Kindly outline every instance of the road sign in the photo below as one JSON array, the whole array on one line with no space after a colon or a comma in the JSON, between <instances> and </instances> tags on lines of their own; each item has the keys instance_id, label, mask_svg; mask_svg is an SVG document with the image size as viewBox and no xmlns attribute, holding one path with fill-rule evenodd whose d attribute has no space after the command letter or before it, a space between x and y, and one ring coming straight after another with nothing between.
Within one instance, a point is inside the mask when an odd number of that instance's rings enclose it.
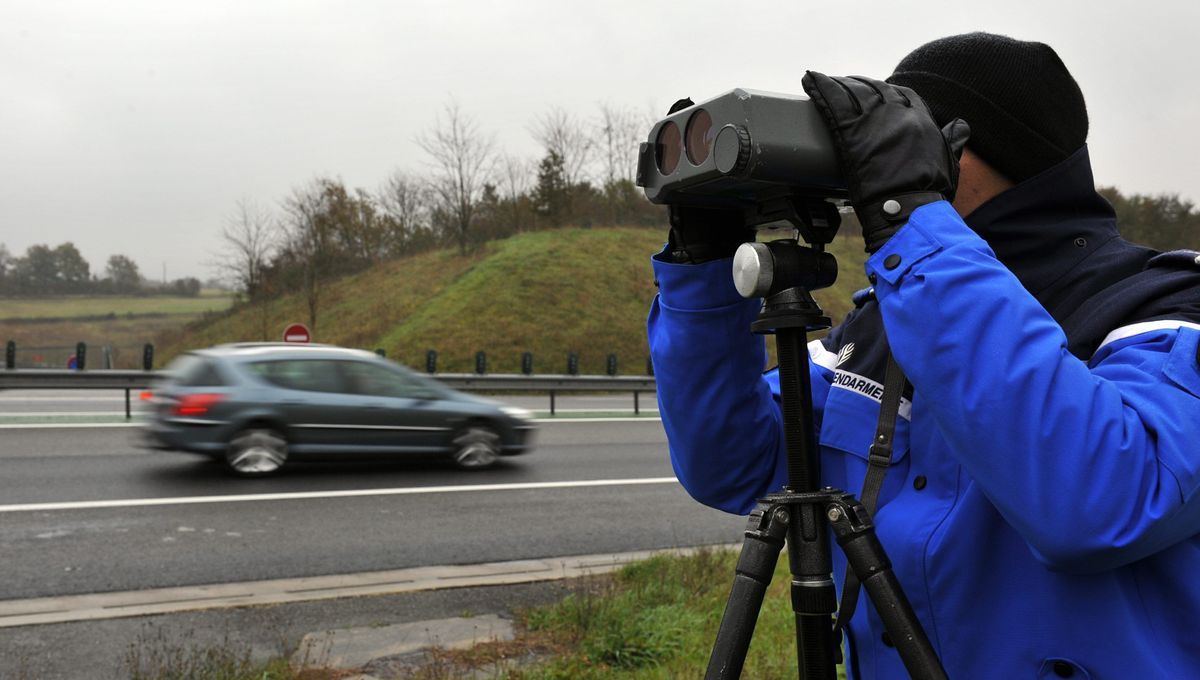
<instances>
[{"instance_id":1,"label":"road sign","mask_svg":"<svg viewBox=\"0 0 1200 680\"><path fill-rule=\"evenodd\" d=\"M303 324L295 323L288 326L283 333L283 338L284 342L299 343L307 343L311 342L311 335L309 329Z\"/></svg>"}]
</instances>

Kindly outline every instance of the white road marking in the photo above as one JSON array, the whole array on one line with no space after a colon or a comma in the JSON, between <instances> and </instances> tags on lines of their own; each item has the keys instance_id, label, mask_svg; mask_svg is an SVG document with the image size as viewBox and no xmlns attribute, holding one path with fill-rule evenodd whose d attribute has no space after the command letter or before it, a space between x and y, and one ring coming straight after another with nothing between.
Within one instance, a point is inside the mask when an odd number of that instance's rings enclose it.
<instances>
[{"instance_id":1,"label":"white road marking","mask_svg":"<svg viewBox=\"0 0 1200 680\"><path fill-rule=\"evenodd\" d=\"M88 594L0 601L0 628L44 624L141 616L207 609L269 605L371 595L386 595L440 589L549 581L610 572L630 562L645 559L655 554L691 554L705 547L535 559L468 565L433 566L350 574ZM718 545L714 549L735 549L737 545Z\"/></svg>"},{"instance_id":2,"label":"white road marking","mask_svg":"<svg viewBox=\"0 0 1200 680\"><path fill-rule=\"evenodd\" d=\"M111 402L124 401L124 396L15 396L4 396L0 398L0 402L37 402L42 401L51 402L55 401L60 402ZM142 390L131 388L131 391L137 392Z\"/></svg>"},{"instance_id":3,"label":"white road marking","mask_svg":"<svg viewBox=\"0 0 1200 680\"><path fill-rule=\"evenodd\" d=\"M47 429L70 428L116 428L139 427L142 423L137 421L129 422L103 423L3 423L4 418L14 418L26 417L26 414L5 414L0 417L0 429L35 429L40 428ZM533 422L541 424L568 423L601 423L624 422L661 422L661 416L633 416L623 417L616 417L587 417L575 418L563 417L536 418Z\"/></svg>"},{"instance_id":4,"label":"white road marking","mask_svg":"<svg viewBox=\"0 0 1200 680\"><path fill-rule=\"evenodd\" d=\"M299 492L267 494L249 494L106 500L0 505L0 513L10 513L67 510L100 509L160 506L313 499L478 492L645 485L678 483L675 477L659 477L655 478L639 478L474 485L464 485Z\"/></svg>"},{"instance_id":5,"label":"white road marking","mask_svg":"<svg viewBox=\"0 0 1200 680\"><path fill-rule=\"evenodd\" d=\"M37 411L25 412L17 411L0 414L0 418L46 417L124 417L124 410L93 410L91 411L49 411L35 412ZM136 417L142 414L142 410L134 409L132 413Z\"/></svg>"},{"instance_id":6,"label":"white road marking","mask_svg":"<svg viewBox=\"0 0 1200 680\"><path fill-rule=\"evenodd\" d=\"M119 422L115 423L28 423L0 424L0 429L66 429L89 428L121 428L138 427L141 423L133 422Z\"/></svg>"}]
</instances>

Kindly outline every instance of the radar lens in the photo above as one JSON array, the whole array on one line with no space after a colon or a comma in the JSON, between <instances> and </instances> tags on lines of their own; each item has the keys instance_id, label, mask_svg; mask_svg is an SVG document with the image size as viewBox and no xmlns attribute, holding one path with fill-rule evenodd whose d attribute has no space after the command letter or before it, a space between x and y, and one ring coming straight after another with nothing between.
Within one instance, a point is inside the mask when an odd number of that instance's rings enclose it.
<instances>
[{"instance_id":1,"label":"radar lens","mask_svg":"<svg viewBox=\"0 0 1200 680\"><path fill-rule=\"evenodd\" d=\"M715 133L713 128L711 115L705 109L699 109L691 116L687 125L686 140L686 150L689 160L695 165L701 165L709 158Z\"/></svg>"},{"instance_id":2,"label":"radar lens","mask_svg":"<svg viewBox=\"0 0 1200 680\"><path fill-rule=\"evenodd\" d=\"M682 138L679 128L674 122L668 121L659 131L656 144L656 159L659 170L665 176L671 175L677 169L682 150Z\"/></svg>"}]
</instances>

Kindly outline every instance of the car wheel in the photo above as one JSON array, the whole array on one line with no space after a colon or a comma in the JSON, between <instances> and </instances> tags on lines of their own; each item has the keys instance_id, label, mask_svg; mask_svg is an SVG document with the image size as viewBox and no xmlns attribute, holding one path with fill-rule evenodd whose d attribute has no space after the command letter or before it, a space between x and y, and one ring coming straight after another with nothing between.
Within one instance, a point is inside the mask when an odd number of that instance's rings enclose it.
<instances>
[{"instance_id":1,"label":"car wheel","mask_svg":"<svg viewBox=\"0 0 1200 680\"><path fill-rule=\"evenodd\" d=\"M226 465L235 474L246 477L258 477L273 474L283 467L288 457L287 442L279 432L268 428L249 428L239 432L231 441L226 457Z\"/></svg>"},{"instance_id":2,"label":"car wheel","mask_svg":"<svg viewBox=\"0 0 1200 680\"><path fill-rule=\"evenodd\" d=\"M453 439L454 450L452 460L458 468L476 470L492 466L498 460L500 448L499 442L500 438L498 433L489 426L481 424L472 424L457 433Z\"/></svg>"}]
</instances>

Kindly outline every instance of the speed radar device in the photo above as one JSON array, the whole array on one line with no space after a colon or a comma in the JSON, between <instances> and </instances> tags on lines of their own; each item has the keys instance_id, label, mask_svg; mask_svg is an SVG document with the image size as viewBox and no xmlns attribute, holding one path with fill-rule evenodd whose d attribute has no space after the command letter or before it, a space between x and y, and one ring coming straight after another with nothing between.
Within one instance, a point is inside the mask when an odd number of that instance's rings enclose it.
<instances>
[{"instance_id":1,"label":"speed radar device","mask_svg":"<svg viewBox=\"0 0 1200 680\"><path fill-rule=\"evenodd\" d=\"M748 227L787 222L800 229L807 242L827 243L837 230L836 205L847 197L846 183L840 171L832 139L820 113L808 97L739 88L672 113L654 124L639 151L637 183L653 203L744 209Z\"/></svg>"}]
</instances>

